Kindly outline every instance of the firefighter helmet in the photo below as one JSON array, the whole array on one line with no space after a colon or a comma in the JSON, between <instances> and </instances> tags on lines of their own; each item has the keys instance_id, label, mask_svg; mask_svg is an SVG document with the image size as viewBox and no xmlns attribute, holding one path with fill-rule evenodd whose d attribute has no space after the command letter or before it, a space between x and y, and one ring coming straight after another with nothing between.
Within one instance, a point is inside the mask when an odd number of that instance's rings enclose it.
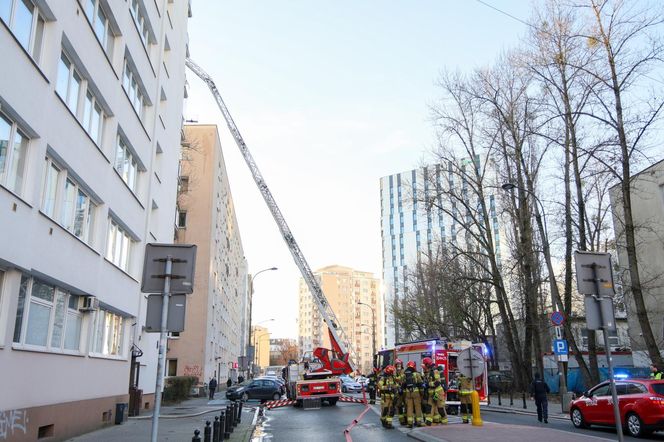
<instances>
[{"instance_id":1,"label":"firefighter helmet","mask_svg":"<svg viewBox=\"0 0 664 442\"><path fill-rule=\"evenodd\" d=\"M433 359L429 357L425 357L422 361L422 365L426 367L430 367L434 365Z\"/></svg>"},{"instance_id":2,"label":"firefighter helmet","mask_svg":"<svg viewBox=\"0 0 664 442\"><path fill-rule=\"evenodd\" d=\"M395 361L394 366L397 367L395 366L400 365L403 369L403 361L399 358L398 357Z\"/></svg>"},{"instance_id":3,"label":"firefighter helmet","mask_svg":"<svg viewBox=\"0 0 664 442\"><path fill-rule=\"evenodd\" d=\"M395 370L394 366L390 365L387 365L384 370L385 374L389 375L393 375L395 371Z\"/></svg>"},{"instance_id":4,"label":"firefighter helmet","mask_svg":"<svg viewBox=\"0 0 664 442\"><path fill-rule=\"evenodd\" d=\"M412 369L416 370L416 362L413 360L412 360L407 363L407 367Z\"/></svg>"}]
</instances>

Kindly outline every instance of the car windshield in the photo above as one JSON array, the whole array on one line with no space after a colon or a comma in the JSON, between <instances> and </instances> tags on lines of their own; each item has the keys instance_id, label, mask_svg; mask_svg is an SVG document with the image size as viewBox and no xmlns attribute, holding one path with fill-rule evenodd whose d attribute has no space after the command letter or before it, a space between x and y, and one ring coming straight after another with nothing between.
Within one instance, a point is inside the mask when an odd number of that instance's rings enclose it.
<instances>
[{"instance_id":1,"label":"car windshield","mask_svg":"<svg viewBox=\"0 0 664 442\"><path fill-rule=\"evenodd\" d=\"M655 383L651 384L652 387L654 392L660 395L664 395L664 383Z\"/></svg>"}]
</instances>

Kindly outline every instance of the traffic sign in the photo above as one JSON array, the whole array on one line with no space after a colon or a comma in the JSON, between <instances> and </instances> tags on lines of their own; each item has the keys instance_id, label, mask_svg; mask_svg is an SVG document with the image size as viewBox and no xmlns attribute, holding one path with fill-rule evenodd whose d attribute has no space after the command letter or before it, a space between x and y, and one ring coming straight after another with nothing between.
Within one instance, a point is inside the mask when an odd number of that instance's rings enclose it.
<instances>
[{"instance_id":1,"label":"traffic sign","mask_svg":"<svg viewBox=\"0 0 664 442\"><path fill-rule=\"evenodd\" d=\"M567 355L568 353L568 344L566 340L562 339L556 339L553 343L553 348L554 354L559 355Z\"/></svg>"},{"instance_id":2,"label":"traffic sign","mask_svg":"<svg viewBox=\"0 0 664 442\"><path fill-rule=\"evenodd\" d=\"M564 323L565 317L563 313L559 311L554 311L550 316L551 322L552 322L554 326L560 326Z\"/></svg>"},{"instance_id":3,"label":"traffic sign","mask_svg":"<svg viewBox=\"0 0 664 442\"><path fill-rule=\"evenodd\" d=\"M457 360L457 365L459 370L465 377L474 378L483 374L485 365L483 355L478 351L470 347L458 353Z\"/></svg>"}]
</instances>

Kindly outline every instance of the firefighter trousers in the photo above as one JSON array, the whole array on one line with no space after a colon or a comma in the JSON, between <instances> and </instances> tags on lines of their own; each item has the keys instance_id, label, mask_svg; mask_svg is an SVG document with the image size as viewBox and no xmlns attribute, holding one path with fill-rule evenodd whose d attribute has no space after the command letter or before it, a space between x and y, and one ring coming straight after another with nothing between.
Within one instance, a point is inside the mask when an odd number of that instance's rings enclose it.
<instances>
[{"instance_id":1,"label":"firefighter trousers","mask_svg":"<svg viewBox=\"0 0 664 442\"><path fill-rule=\"evenodd\" d=\"M392 428L392 419L394 415L394 399L395 395L392 393L381 393L381 421L383 425L388 428Z\"/></svg>"},{"instance_id":2,"label":"firefighter trousers","mask_svg":"<svg viewBox=\"0 0 664 442\"><path fill-rule=\"evenodd\" d=\"M448 424L448 419L446 411L446 407L443 388L439 387L434 390L430 390L428 394L428 398L426 402L425 421L427 425L443 423L444 424Z\"/></svg>"},{"instance_id":3,"label":"firefighter trousers","mask_svg":"<svg viewBox=\"0 0 664 442\"><path fill-rule=\"evenodd\" d=\"M422 425L422 401L420 393L418 389L411 390L406 390L404 394L406 407L407 425L411 427L415 424L418 426Z\"/></svg>"},{"instance_id":4,"label":"firefighter trousers","mask_svg":"<svg viewBox=\"0 0 664 442\"><path fill-rule=\"evenodd\" d=\"M394 400L394 408L395 412L398 416L399 421L401 425L406 425L406 421L405 398L405 393L396 393Z\"/></svg>"},{"instance_id":5,"label":"firefighter trousers","mask_svg":"<svg viewBox=\"0 0 664 442\"><path fill-rule=\"evenodd\" d=\"M462 423L469 423L472 413L471 398L471 394L468 392L460 392L460 409L462 416Z\"/></svg>"}]
</instances>

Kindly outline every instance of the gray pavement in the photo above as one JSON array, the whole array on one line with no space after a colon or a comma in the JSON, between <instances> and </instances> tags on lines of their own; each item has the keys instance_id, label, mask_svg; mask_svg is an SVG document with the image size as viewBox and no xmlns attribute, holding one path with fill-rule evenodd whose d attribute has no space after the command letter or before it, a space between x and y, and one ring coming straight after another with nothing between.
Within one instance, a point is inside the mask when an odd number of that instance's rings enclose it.
<instances>
[{"instance_id":1,"label":"gray pavement","mask_svg":"<svg viewBox=\"0 0 664 442\"><path fill-rule=\"evenodd\" d=\"M179 404L167 406L162 406L161 416L159 420L159 441L177 442L190 441L194 434L195 428L200 430L202 439L206 421L214 422L214 417L219 415L229 402L223 398L225 391L220 391L215 395L215 399L211 401L206 398L192 398ZM137 417L132 417L122 424L109 426L87 434L70 439L73 442L82 442L149 441L151 434L152 417L150 412ZM252 423L259 401L248 401L243 408L241 423L236 427L231 435L230 441L237 442L249 442L253 428Z\"/></svg>"},{"instance_id":2,"label":"gray pavement","mask_svg":"<svg viewBox=\"0 0 664 442\"><path fill-rule=\"evenodd\" d=\"M503 394L499 397L496 393L490 396L490 405L482 406L483 410L521 414L536 416L536 406L535 401L527 397L525 403L526 407L524 408L524 403L522 395L514 395L511 402L509 394ZM569 415L566 413L562 413L562 408L560 403L557 399L552 397L549 401L548 408L549 419L569 420Z\"/></svg>"}]
</instances>

